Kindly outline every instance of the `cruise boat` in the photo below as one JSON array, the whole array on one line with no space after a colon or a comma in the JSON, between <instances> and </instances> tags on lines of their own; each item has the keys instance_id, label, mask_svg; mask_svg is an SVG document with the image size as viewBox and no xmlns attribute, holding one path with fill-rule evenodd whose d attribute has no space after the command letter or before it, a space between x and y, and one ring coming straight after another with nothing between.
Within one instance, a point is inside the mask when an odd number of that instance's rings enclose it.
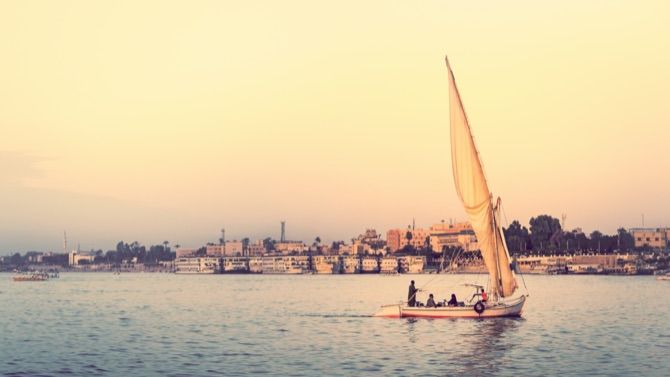
<instances>
[{"instance_id":1,"label":"cruise boat","mask_svg":"<svg viewBox=\"0 0 670 377\"><path fill-rule=\"evenodd\" d=\"M360 259L360 273L378 273L380 272L380 268L379 261L377 257L371 256L365 256Z\"/></svg>"},{"instance_id":2,"label":"cruise boat","mask_svg":"<svg viewBox=\"0 0 670 377\"><path fill-rule=\"evenodd\" d=\"M380 273L385 274L397 274L398 272L399 267L398 260L396 257L392 256L386 256L388 257L383 257L380 261L379 266L380 264Z\"/></svg>"},{"instance_id":3,"label":"cruise boat","mask_svg":"<svg viewBox=\"0 0 670 377\"><path fill-rule=\"evenodd\" d=\"M263 271L263 257L259 256L254 256L256 257L250 257L249 260L249 272L252 273L262 273Z\"/></svg>"},{"instance_id":4,"label":"cruise boat","mask_svg":"<svg viewBox=\"0 0 670 377\"><path fill-rule=\"evenodd\" d=\"M220 258L216 257L180 257L175 260L175 274L213 274L220 271Z\"/></svg>"},{"instance_id":5,"label":"cruise boat","mask_svg":"<svg viewBox=\"0 0 670 377\"><path fill-rule=\"evenodd\" d=\"M263 258L263 269L262 267L263 274L302 274L309 271L309 258L306 256L267 256Z\"/></svg>"},{"instance_id":6,"label":"cruise boat","mask_svg":"<svg viewBox=\"0 0 670 377\"><path fill-rule=\"evenodd\" d=\"M334 272L334 264L323 261L319 261L314 264L314 272L318 274L333 274Z\"/></svg>"},{"instance_id":7,"label":"cruise boat","mask_svg":"<svg viewBox=\"0 0 670 377\"><path fill-rule=\"evenodd\" d=\"M425 264L425 258L422 256L403 256L398 258L399 267L400 273L418 274L424 272Z\"/></svg>"},{"instance_id":8,"label":"cruise boat","mask_svg":"<svg viewBox=\"0 0 670 377\"><path fill-rule=\"evenodd\" d=\"M339 256L335 255L316 255L312 257L312 265L314 273L319 274L335 274L340 272L340 260Z\"/></svg>"},{"instance_id":9,"label":"cruise boat","mask_svg":"<svg viewBox=\"0 0 670 377\"><path fill-rule=\"evenodd\" d=\"M244 273L249 272L249 258L245 257L224 257L222 260L222 273Z\"/></svg>"},{"instance_id":10,"label":"cruise boat","mask_svg":"<svg viewBox=\"0 0 670 377\"><path fill-rule=\"evenodd\" d=\"M346 274L352 274L359 273L361 266L359 258L356 256L346 255L342 257L342 272Z\"/></svg>"},{"instance_id":11,"label":"cruise boat","mask_svg":"<svg viewBox=\"0 0 670 377\"><path fill-rule=\"evenodd\" d=\"M515 274L511 267L511 260L501 226L501 198L494 201L488 185L463 104L449 61L445 59L448 71L450 107L450 120L452 171L456 190L476 235L484 263L489 275L487 288L474 285L476 291L473 299L479 295L480 300L458 303L453 306L424 307L409 306L409 301L414 301L415 297L410 297L408 301L384 306L374 315L381 317L399 318L404 317L455 318L485 318L515 316L520 316L528 294L516 295L518 286Z\"/></svg>"}]
</instances>

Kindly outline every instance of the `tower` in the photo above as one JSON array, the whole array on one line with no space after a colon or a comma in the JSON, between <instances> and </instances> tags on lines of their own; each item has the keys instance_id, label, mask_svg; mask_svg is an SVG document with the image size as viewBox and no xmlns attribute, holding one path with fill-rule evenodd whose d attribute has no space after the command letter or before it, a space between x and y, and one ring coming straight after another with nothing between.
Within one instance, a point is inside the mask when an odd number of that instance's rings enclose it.
<instances>
[{"instance_id":1,"label":"tower","mask_svg":"<svg viewBox=\"0 0 670 377\"><path fill-rule=\"evenodd\" d=\"M224 257L226 255L225 248L225 228L222 228L221 231L221 238L220 240L222 249L221 250Z\"/></svg>"},{"instance_id":2,"label":"tower","mask_svg":"<svg viewBox=\"0 0 670 377\"><path fill-rule=\"evenodd\" d=\"M67 239L66 232L64 229L63 236L63 249L65 253L68 253L67 243Z\"/></svg>"},{"instance_id":3,"label":"tower","mask_svg":"<svg viewBox=\"0 0 670 377\"><path fill-rule=\"evenodd\" d=\"M280 242L285 242L286 238L285 237L285 221L281 221L281 229Z\"/></svg>"}]
</instances>

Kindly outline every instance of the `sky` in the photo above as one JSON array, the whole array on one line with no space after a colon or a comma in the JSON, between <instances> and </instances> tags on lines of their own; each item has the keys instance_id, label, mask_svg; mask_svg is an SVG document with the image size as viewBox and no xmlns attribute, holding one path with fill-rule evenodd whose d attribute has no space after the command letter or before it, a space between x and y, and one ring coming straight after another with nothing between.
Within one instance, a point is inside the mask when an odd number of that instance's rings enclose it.
<instances>
[{"instance_id":1,"label":"sky","mask_svg":"<svg viewBox=\"0 0 670 377\"><path fill-rule=\"evenodd\" d=\"M348 240L370 227L380 231L409 225L414 217L418 226L467 218L454 190L450 163L448 85L443 55L448 54L494 196L502 197L506 220L524 223L537 214L566 215L566 227L613 232L621 226L645 226L670 226L670 175L668 91L670 84L670 3L663 1L417 1L179 1L1 1L0 7L0 254L32 250L61 250L64 229L71 245L79 244L83 250L113 248L118 240L198 246L217 240L223 226L229 239L279 237L280 221L286 220L288 239Z\"/></svg>"}]
</instances>

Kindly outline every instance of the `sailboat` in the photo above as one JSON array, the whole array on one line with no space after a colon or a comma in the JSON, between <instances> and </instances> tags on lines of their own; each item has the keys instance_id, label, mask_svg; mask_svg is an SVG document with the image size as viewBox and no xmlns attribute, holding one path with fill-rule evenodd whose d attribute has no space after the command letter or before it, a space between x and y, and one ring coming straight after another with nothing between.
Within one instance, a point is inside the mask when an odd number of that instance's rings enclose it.
<instances>
[{"instance_id":1,"label":"sailboat","mask_svg":"<svg viewBox=\"0 0 670 377\"><path fill-rule=\"evenodd\" d=\"M396 318L403 317L454 318L483 318L520 316L527 297L527 294L514 295L518 287L507 246L503 234L500 220L501 204L500 198L494 201L487 182L467 117L448 58L445 58L448 72L449 86L452 171L457 192L475 232L482 257L489 275L489 279L486 296L481 294L485 287L472 285L480 299L475 302L462 303L455 306L427 307L409 306L407 302L383 306L375 316Z\"/></svg>"}]
</instances>

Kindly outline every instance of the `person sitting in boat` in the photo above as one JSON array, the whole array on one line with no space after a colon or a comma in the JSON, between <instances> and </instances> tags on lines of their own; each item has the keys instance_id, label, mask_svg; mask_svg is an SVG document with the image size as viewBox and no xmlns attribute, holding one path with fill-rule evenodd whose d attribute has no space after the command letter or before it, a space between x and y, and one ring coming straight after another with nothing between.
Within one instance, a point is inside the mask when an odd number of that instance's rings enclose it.
<instances>
[{"instance_id":1,"label":"person sitting in boat","mask_svg":"<svg viewBox=\"0 0 670 377\"><path fill-rule=\"evenodd\" d=\"M434 300L433 294L429 294L429 297L427 301L426 306L427 307L433 308L436 307L436 304Z\"/></svg>"},{"instance_id":2,"label":"person sitting in boat","mask_svg":"<svg viewBox=\"0 0 670 377\"><path fill-rule=\"evenodd\" d=\"M451 298L448 302L447 305L450 306L458 306L459 304L455 295L455 294L452 293Z\"/></svg>"},{"instance_id":3,"label":"person sitting in boat","mask_svg":"<svg viewBox=\"0 0 670 377\"><path fill-rule=\"evenodd\" d=\"M483 287L481 290L481 298L482 302L486 302L488 298L487 295L487 294L484 289Z\"/></svg>"},{"instance_id":4,"label":"person sitting in boat","mask_svg":"<svg viewBox=\"0 0 670 377\"><path fill-rule=\"evenodd\" d=\"M414 284L415 284L414 280L412 280L410 286L409 285L408 298L408 307L412 307L416 306L416 296L418 289L416 289Z\"/></svg>"}]
</instances>

